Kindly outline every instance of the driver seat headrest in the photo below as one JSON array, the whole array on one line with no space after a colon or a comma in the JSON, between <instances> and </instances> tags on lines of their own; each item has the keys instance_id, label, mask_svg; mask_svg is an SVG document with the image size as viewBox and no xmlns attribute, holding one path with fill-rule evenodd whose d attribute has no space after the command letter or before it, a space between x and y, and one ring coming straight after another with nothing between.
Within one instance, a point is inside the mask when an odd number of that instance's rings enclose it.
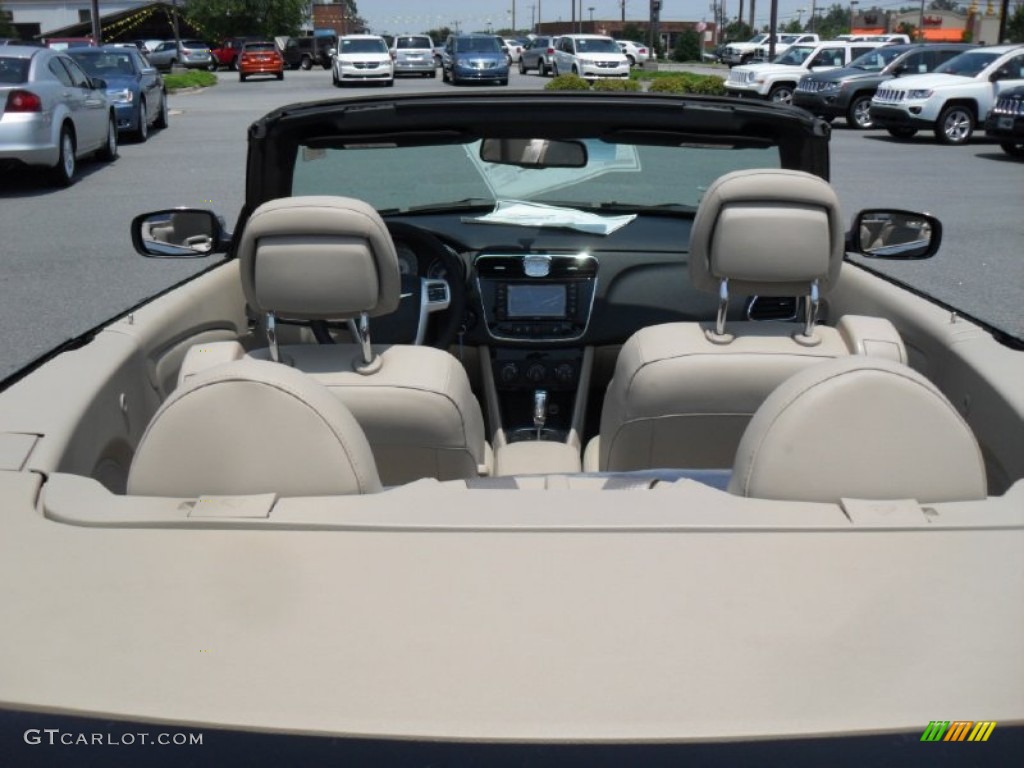
<instances>
[{"instance_id":1,"label":"driver seat headrest","mask_svg":"<svg viewBox=\"0 0 1024 768\"><path fill-rule=\"evenodd\" d=\"M268 201L257 208L246 223L238 247L242 284L247 302L256 313L298 320L346 320L365 314L370 317L392 313L398 306L400 295L400 271L395 246L383 220L373 207L357 199L333 196L299 196Z\"/></svg>"}]
</instances>

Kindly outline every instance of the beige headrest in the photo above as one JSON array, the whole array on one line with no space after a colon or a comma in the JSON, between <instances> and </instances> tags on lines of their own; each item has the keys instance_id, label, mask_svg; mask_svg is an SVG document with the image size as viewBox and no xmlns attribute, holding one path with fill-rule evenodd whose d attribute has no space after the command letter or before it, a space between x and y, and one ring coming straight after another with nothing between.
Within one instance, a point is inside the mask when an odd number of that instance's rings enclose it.
<instances>
[{"instance_id":1,"label":"beige headrest","mask_svg":"<svg viewBox=\"0 0 1024 768\"><path fill-rule=\"evenodd\" d=\"M718 294L720 280L728 277L730 295L791 296L807 295L812 281L818 280L820 293L828 292L838 275L844 254L845 236L838 199L829 184L821 178L804 172L778 169L752 169L732 172L717 179L704 194L693 223L690 240L690 279L696 288Z\"/></svg>"},{"instance_id":2,"label":"beige headrest","mask_svg":"<svg viewBox=\"0 0 1024 768\"><path fill-rule=\"evenodd\" d=\"M371 206L360 200L330 196L302 196L272 200L259 206L245 225L238 248L243 286L247 302L259 314L273 312L280 317L298 319L349 319L365 311L371 316L392 313L398 306L400 294L400 272L394 244L383 220Z\"/></svg>"},{"instance_id":3,"label":"beige headrest","mask_svg":"<svg viewBox=\"0 0 1024 768\"><path fill-rule=\"evenodd\" d=\"M242 495L275 493L283 497L370 493L381 489L378 473L366 436L349 411L330 391L303 373L283 365L247 359L220 365L190 377L186 385L175 390L157 411L140 442L128 476L128 493L135 495L191 498L206 495Z\"/></svg>"},{"instance_id":4,"label":"beige headrest","mask_svg":"<svg viewBox=\"0 0 1024 768\"><path fill-rule=\"evenodd\" d=\"M754 414L738 446L729 492L739 495L767 499L836 502L842 498L869 499L915 499L922 502L935 502L985 499L987 488L981 451L970 428L934 384L910 368L886 359L858 355L821 362L797 373L775 389Z\"/></svg>"}]
</instances>

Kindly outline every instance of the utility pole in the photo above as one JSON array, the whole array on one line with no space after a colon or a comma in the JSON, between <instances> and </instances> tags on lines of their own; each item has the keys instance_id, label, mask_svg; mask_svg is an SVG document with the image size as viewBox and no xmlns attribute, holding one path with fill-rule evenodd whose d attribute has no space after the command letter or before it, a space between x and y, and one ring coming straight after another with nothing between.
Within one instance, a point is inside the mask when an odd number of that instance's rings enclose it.
<instances>
[{"instance_id":1,"label":"utility pole","mask_svg":"<svg viewBox=\"0 0 1024 768\"><path fill-rule=\"evenodd\" d=\"M102 33L99 14L99 0L91 0L91 9L90 13L91 17L91 30L94 43L96 46L102 45L102 41L101 37Z\"/></svg>"},{"instance_id":2,"label":"utility pole","mask_svg":"<svg viewBox=\"0 0 1024 768\"><path fill-rule=\"evenodd\" d=\"M511 18L512 32L514 36L516 29L516 4L515 0L512 0L511 5Z\"/></svg>"}]
</instances>

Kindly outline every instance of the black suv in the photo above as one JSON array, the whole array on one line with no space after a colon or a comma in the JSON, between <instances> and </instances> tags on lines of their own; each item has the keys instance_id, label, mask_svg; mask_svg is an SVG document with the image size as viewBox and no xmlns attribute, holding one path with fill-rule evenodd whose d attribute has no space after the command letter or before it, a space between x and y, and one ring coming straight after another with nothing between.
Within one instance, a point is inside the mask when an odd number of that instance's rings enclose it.
<instances>
[{"instance_id":1,"label":"black suv","mask_svg":"<svg viewBox=\"0 0 1024 768\"><path fill-rule=\"evenodd\" d=\"M852 128L865 129L875 127L869 112L871 100L879 84L894 77L930 72L947 60L975 46L961 43L920 43L916 44L888 45L867 52L851 62L848 67L809 74L801 78L793 95L793 104L827 119L843 117Z\"/></svg>"},{"instance_id":2,"label":"black suv","mask_svg":"<svg viewBox=\"0 0 1024 768\"><path fill-rule=\"evenodd\" d=\"M337 48L338 40L336 35L316 35L303 37L290 37L286 42L283 54L286 66L294 69L301 68L305 70L310 70L315 62L325 69L331 69L331 58L333 53Z\"/></svg>"},{"instance_id":3,"label":"black suv","mask_svg":"<svg viewBox=\"0 0 1024 768\"><path fill-rule=\"evenodd\" d=\"M985 134L998 140L1002 149L1008 154L1014 157L1024 158L1024 86L1008 89L1000 95L996 104L988 114L985 121Z\"/></svg>"}]
</instances>

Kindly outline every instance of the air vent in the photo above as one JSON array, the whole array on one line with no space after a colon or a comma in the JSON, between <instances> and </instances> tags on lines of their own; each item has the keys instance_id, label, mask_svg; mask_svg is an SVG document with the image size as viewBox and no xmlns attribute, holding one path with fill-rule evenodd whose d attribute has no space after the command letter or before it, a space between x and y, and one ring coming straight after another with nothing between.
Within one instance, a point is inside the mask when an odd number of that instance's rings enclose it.
<instances>
[{"instance_id":1,"label":"air vent","mask_svg":"<svg viewBox=\"0 0 1024 768\"><path fill-rule=\"evenodd\" d=\"M768 297L754 296L747 307L747 319L755 321L795 321L798 316L800 300L796 297Z\"/></svg>"}]
</instances>

